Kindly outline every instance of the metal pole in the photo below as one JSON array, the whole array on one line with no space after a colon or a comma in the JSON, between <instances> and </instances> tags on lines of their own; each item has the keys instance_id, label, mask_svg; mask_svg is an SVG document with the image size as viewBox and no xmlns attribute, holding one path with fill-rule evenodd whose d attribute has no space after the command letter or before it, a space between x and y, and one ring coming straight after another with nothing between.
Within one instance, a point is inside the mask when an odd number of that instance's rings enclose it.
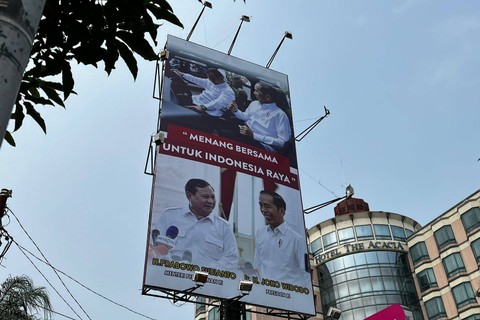
<instances>
[{"instance_id":1,"label":"metal pole","mask_svg":"<svg viewBox=\"0 0 480 320\"><path fill-rule=\"evenodd\" d=\"M250 18L247 16L243 15L241 18L241 22L239 26L232 42L227 54L230 55L230 54L233 49L233 47L235 43L241 28L244 21L249 22L250 22Z\"/></svg>"},{"instance_id":2,"label":"metal pole","mask_svg":"<svg viewBox=\"0 0 480 320\"><path fill-rule=\"evenodd\" d=\"M188 35L186 39L186 41L189 41L190 38L204 11L206 7L212 8L212 4L210 2L206 1L204 2L203 3L203 7L197 19Z\"/></svg>"}]
</instances>

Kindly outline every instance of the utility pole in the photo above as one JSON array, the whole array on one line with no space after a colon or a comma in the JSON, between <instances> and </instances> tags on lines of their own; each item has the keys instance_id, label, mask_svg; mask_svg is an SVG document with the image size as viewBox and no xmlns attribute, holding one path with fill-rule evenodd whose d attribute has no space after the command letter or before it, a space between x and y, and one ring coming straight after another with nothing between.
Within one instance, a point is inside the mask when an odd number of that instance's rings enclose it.
<instances>
[{"instance_id":1,"label":"utility pole","mask_svg":"<svg viewBox=\"0 0 480 320\"><path fill-rule=\"evenodd\" d=\"M6 205L8 197L9 199L12 195L12 190L5 189L1 189L0 194L0 248L2 244L2 238L7 241L6 245L0 253L0 263L12 243L12 240L8 233L4 228L2 223L2 219L5 214L6 214L7 210L7 206Z\"/></svg>"},{"instance_id":2,"label":"utility pole","mask_svg":"<svg viewBox=\"0 0 480 320\"><path fill-rule=\"evenodd\" d=\"M2 222L1 220L3 217L6 211L6 205L7 199L11 197L12 195L12 190L5 189L1 189L0 194L0 228L3 228Z\"/></svg>"},{"instance_id":3,"label":"utility pole","mask_svg":"<svg viewBox=\"0 0 480 320\"><path fill-rule=\"evenodd\" d=\"M0 0L0 103L0 148L3 141L21 83L23 75L29 59L34 39L42 14L46 0Z\"/></svg>"}]
</instances>

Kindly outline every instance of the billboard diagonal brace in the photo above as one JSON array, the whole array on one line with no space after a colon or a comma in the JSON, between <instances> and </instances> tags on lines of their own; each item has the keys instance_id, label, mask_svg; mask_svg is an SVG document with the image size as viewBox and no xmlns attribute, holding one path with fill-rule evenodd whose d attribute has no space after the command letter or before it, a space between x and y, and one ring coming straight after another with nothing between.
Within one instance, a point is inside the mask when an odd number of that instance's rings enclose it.
<instances>
[{"instance_id":1,"label":"billboard diagonal brace","mask_svg":"<svg viewBox=\"0 0 480 320\"><path fill-rule=\"evenodd\" d=\"M298 135L295 138L296 141L299 142L309 133L325 118L330 114L330 112L324 105L324 108L325 114L313 123Z\"/></svg>"}]
</instances>

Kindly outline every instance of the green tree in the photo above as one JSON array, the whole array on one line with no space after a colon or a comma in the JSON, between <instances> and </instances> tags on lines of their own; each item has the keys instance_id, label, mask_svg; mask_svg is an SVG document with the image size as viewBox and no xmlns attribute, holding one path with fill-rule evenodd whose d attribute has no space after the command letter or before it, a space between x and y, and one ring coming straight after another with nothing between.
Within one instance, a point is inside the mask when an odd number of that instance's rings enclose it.
<instances>
[{"instance_id":1,"label":"green tree","mask_svg":"<svg viewBox=\"0 0 480 320\"><path fill-rule=\"evenodd\" d=\"M24 275L22 276L8 277L2 284L0 290L0 319L5 320L32 320L41 319L36 316L43 313L44 318L46 319L52 315L52 306L47 292L44 287L35 287L32 280L28 277Z\"/></svg>"},{"instance_id":2,"label":"green tree","mask_svg":"<svg viewBox=\"0 0 480 320\"><path fill-rule=\"evenodd\" d=\"M71 70L71 61L96 67L101 63L109 76L120 57L126 64L135 80L138 70L135 54L146 60L154 60L158 58L151 44L156 45L157 30L161 25L157 21L164 20L179 26L184 27L174 14L172 8L166 0L46 0L41 20L32 47L29 65L24 73L12 116L15 132L21 127L26 114L33 118L46 134L46 124L37 108L42 105L59 106L65 107L64 101L74 92L74 77ZM10 132L6 132L5 139L11 145L16 145Z\"/></svg>"}]
</instances>

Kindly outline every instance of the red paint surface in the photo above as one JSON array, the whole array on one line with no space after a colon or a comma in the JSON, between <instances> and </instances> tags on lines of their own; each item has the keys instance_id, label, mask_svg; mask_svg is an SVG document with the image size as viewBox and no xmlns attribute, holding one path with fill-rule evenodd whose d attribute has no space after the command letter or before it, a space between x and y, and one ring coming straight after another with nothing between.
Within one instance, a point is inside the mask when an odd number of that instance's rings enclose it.
<instances>
[{"instance_id":1,"label":"red paint surface","mask_svg":"<svg viewBox=\"0 0 480 320\"><path fill-rule=\"evenodd\" d=\"M400 305L396 304L386 308L371 316L364 319L365 320L406 320L406 316L404 310Z\"/></svg>"}]
</instances>

